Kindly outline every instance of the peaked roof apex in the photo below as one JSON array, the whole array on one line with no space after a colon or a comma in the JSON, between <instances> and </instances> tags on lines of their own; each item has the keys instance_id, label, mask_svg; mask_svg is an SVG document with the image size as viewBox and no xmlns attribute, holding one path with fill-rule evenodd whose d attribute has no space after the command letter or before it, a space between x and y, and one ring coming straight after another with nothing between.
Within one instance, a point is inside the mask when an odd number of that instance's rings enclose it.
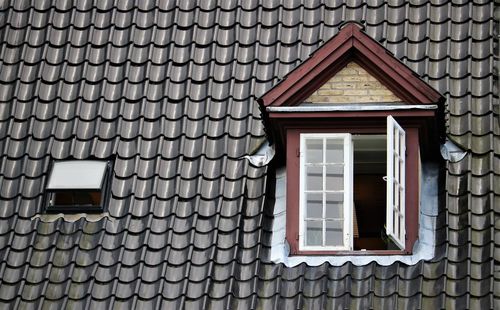
<instances>
[{"instance_id":1,"label":"peaked roof apex","mask_svg":"<svg viewBox=\"0 0 500 310\"><path fill-rule=\"evenodd\" d=\"M349 22L342 25L338 34L328 41L310 57L287 75L284 79L260 98L259 103L263 106L294 106L299 104L350 62L355 61L406 103L411 104L436 104L444 101L444 97L424 81L414 72L406 66L390 52L363 31L363 26L355 22Z\"/></svg>"}]
</instances>

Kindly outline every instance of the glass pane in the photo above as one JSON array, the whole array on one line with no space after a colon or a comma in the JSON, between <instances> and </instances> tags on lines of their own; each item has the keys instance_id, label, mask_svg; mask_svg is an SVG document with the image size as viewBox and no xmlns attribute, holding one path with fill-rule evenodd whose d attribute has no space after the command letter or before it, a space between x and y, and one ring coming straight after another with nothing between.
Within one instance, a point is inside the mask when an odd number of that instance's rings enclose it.
<instances>
[{"instance_id":1,"label":"glass pane","mask_svg":"<svg viewBox=\"0 0 500 310\"><path fill-rule=\"evenodd\" d=\"M67 161L55 162L52 169L47 187L47 189L100 189L106 169L107 162L103 161L79 160L73 160L71 161Z\"/></svg>"},{"instance_id":2,"label":"glass pane","mask_svg":"<svg viewBox=\"0 0 500 310\"><path fill-rule=\"evenodd\" d=\"M393 210L396 203L397 189L397 188L395 184L396 184L393 180L392 189L392 203L391 207Z\"/></svg>"},{"instance_id":3,"label":"glass pane","mask_svg":"<svg viewBox=\"0 0 500 310\"><path fill-rule=\"evenodd\" d=\"M307 167L306 168L306 190L322 190L323 188L323 179L322 175L323 167L317 167L309 166Z\"/></svg>"},{"instance_id":4,"label":"glass pane","mask_svg":"<svg viewBox=\"0 0 500 310\"><path fill-rule=\"evenodd\" d=\"M397 153L398 156L401 155L400 152L400 143L399 132L397 128L395 126L394 129L394 140L393 138L394 144L394 152Z\"/></svg>"},{"instance_id":5,"label":"glass pane","mask_svg":"<svg viewBox=\"0 0 500 310\"><path fill-rule=\"evenodd\" d=\"M343 165L329 165L327 166L326 167L326 180L325 184L326 186L326 190L330 190L335 191L343 190L343 184L344 180L343 171Z\"/></svg>"},{"instance_id":6,"label":"glass pane","mask_svg":"<svg viewBox=\"0 0 500 310\"><path fill-rule=\"evenodd\" d=\"M309 246L321 246L322 244L322 221L306 221L306 245Z\"/></svg>"},{"instance_id":7,"label":"glass pane","mask_svg":"<svg viewBox=\"0 0 500 310\"><path fill-rule=\"evenodd\" d=\"M400 174L399 179L401 185L402 185L404 191L405 177L404 179L405 169L405 161L404 157L402 158L400 158L400 162L399 173Z\"/></svg>"},{"instance_id":8,"label":"glass pane","mask_svg":"<svg viewBox=\"0 0 500 310\"><path fill-rule=\"evenodd\" d=\"M394 201L393 201L395 209L398 210L399 210L400 200L399 187L397 183L395 183L394 190L393 188L395 199Z\"/></svg>"},{"instance_id":9,"label":"glass pane","mask_svg":"<svg viewBox=\"0 0 500 310\"><path fill-rule=\"evenodd\" d=\"M399 132L399 136L398 134L399 140L399 152L398 152L402 158L403 154L404 156L404 132Z\"/></svg>"},{"instance_id":10,"label":"glass pane","mask_svg":"<svg viewBox=\"0 0 500 310\"><path fill-rule=\"evenodd\" d=\"M326 240L326 245L331 246L342 246L343 244L343 220L337 220L333 221L326 221L326 234L325 236Z\"/></svg>"},{"instance_id":11,"label":"glass pane","mask_svg":"<svg viewBox=\"0 0 500 310\"><path fill-rule=\"evenodd\" d=\"M50 205L57 206L71 205L76 206L80 205L93 206L99 206L101 202L101 191L83 191L77 190L79 191L63 191L54 193L51 198Z\"/></svg>"},{"instance_id":12,"label":"glass pane","mask_svg":"<svg viewBox=\"0 0 500 310\"><path fill-rule=\"evenodd\" d=\"M322 196L324 195L317 193L308 193L306 197L307 197L306 204L306 217L309 218L314 218L319 219L323 218L323 203Z\"/></svg>"},{"instance_id":13,"label":"glass pane","mask_svg":"<svg viewBox=\"0 0 500 310\"><path fill-rule=\"evenodd\" d=\"M325 162L328 163L343 163L344 159L343 145L344 141L341 139L327 139L326 144L326 157Z\"/></svg>"},{"instance_id":14,"label":"glass pane","mask_svg":"<svg viewBox=\"0 0 500 310\"><path fill-rule=\"evenodd\" d=\"M394 161L395 168L394 173L394 177L399 183L400 179L400 160L399 156L395 156Z\"/></svg>"},{"instance_id":15,"label":"glass pane","mask_svg":"<svg viewBox=\"0 0 500 310\"><path fill-rule=\"evenodd\" d=\"M396 238L400 239L399 233L400 225L399 227L400 223L399 215L396 211L394 215L395 221L394 233L396 237Z\"/></svg>"},{"instance_id":16,"label":"glass pane","mask_svg":"<svg viewBox=\"0 0 500 310\"><path fill-rule=\"evenodd\" d=\"M399 233L400 239L404 238L405 231L405 227L404 216L400 214L400 219L399 217L400 223L400 229Z\"/></svg>"},{"instance_id":17,"label":"glass pane","mask_svg":"<svg viewBox=\"0 0 500 310\"><path fill-rule=\"evenodd\" d=\"M325 217L328 218L342 219L343 217L343 194L341 193L328 193L327 192L326 197Z\"/></svg>"},{"instance_id":18,"label":"glass pane","mask_svg":"<svg viewBox=\"0 0 500 310\"><path fill-rule=\"evenodd\" d=\"M321 139L307 139L306 142L306 153L305 151L306 157L306 163L322 163L323 161L323 140Z\"/></svg>"},{"instance_id":19,"label":"glass pane","mask_svg":"<svg viewBox=\"0 0 500 310\"><path fill-rule=\"evenodd\" d=\"M396 154L394 154L393 163L393 169L392 173L393 173L394 180L398 180L399 174L398 170L399 166L398 158Z\"/></svg>"}]
</instances>

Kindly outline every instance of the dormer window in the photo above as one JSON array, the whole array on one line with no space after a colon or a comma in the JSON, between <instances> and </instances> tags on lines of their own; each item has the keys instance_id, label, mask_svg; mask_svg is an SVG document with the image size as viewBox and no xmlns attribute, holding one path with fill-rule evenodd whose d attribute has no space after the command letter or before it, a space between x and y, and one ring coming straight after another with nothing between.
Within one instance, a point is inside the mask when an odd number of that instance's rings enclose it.
<instances>
[{"instance_id":1,"label":"dormer window","mask_svg":"<svg viewBox=\"0 0 500 310\"><path fill-rule=\"evenodd\" d=\"M412 254L418 235L422 166L439 162L439 145L444 135L441 118L444 98L360 29L359 25L351 22L313 55L261 98L260 102L269 139L276 144L277 164L286 167L286 241L289 255L392 255Z\"/></svg>"},{"instance_id":2,"label":"dormer window","mask_svg":"<svg viewBox=\"0 0 500 310\"><path fill-rule=\"evenodd\" d=\"M105 206L109 175L110 165L109 161L89 160L68 160L54 162L50 171L48 182L46 189L46 211L50 213L55 212L71 213L90 212L102 212Z\"/></svg>"}]
</instances>

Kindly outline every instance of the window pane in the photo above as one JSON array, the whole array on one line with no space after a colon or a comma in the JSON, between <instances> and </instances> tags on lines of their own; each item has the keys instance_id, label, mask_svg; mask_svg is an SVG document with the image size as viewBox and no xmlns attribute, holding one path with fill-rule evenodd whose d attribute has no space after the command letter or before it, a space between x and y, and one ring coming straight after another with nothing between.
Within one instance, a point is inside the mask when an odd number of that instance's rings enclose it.
<instances>
[{"instance_id":1,"label":"window pane","mask_svg":"<svg viewBox=\"0 0 500 310\"><path fill-rule=\"evenodd\" d=\"M399 134L398 128L394 127L393 137L394 145L394 151L399 155L400 148L399 141L400 143Z\"/></svg>"},{"instance_id":2,"label":"window pane","mask_svg":"<svg viewBox=\"0 0 500 310\"><path fill-rule=\"evenodd\" d=\"M100 206L101 202L101 191L60 191L62 192L57 192L53 194L51 198L50 205L55 206L63 206L68 205L79 206L83 205L88 206Z\"/></svg>"},{"instance_id":3,"label":"window pane","mask_svg":"<svg viewBox=\"0 0 500 310\"><path fill-rule=\"evenodd\" d=\"M323 140L321 139L307 139L306 142L306 163L322 163L323 161Z\"/></svg>"},{"instance_id":4,"label":"window pane","mask_svg":"<svg viewBox=\"0 0 500 310\"><path fill-rule=\"evenodd\" d=\"M326 167L326 180L325 184L326 186L326 190L336 191L343 190L343 185L344 181L343 170L344 169L343 165L329 165L327 166Z\"/></svg>"},{"instance_id":5,"label":"window pane","mask_svg":"<svg viewBox=\"0 0 500 310\"><path fill-rule=\"evenodd\" d=\"M327 192L326 197L325 217L328 218L342 219L343 217L343 194L341 193L336 193L332 194Z\"/></svg>"},{"instance_id":6,"label":"window pane","mask_svg":"<svg viewBox=\"0 0 500 310\"><path fill-rule=\"evenodd\" d=\"M309 218L314 218L319 219L323 218L323 205L322 194L314 193L308 193L306 197L307 197L306 206L307 204L306 211L306 217Z\"/></svg>"},{"instance_id":7,"label":"window pane","mask_svg":"<svg viewBox=\"0 0 500 310\"><path fill-rule=\"evenodd\" d=\"M397 210L399 209L400 201L399 186L397 182L398 181L395 181L394 188L394 190L393 188L395 198L394 201L394 206L395 210Z\"/></svg>"},{"instance_id":8,"label":"window pane","mask_svg":"<svg viewBox=\"0 0 500 310\"><path fill-rule=\"evenodd\" d=\"M325 162L328 163L343 163L344 154L343 147L344 141L341 139L327 139L326 144L326 157Z\"/></svg>"},{"instance_id":9,"label":"window pane","mask_svg":"<svg viewBox=\"0 0 500 310\"><path fill-rule=\"evenodd\" d=\"M306 221L306 245L309 246L321 246L322 244L322 221Z\"/></svg>"},{"instance_id":10,"label":"window pane","mask_svg":"<svg viewBox=\"0 0 500 310\"><path fill-rule=\"evenodd\" d=\"M343 227L342 229L343 222L343 218L342 220L328 221L326 221L326 236L325 234L326 241L326 245L333 246L342 246L343 244Z\"/></svg>"},{"instance_id":11,"label":"window pane","mask_svg":"<svg viewBox=\"0 0 500 310\"><path fill-rule=\"evenodd\" d=\"M107 163L103 161L79 160L73 160L71 161L67 161L55 162L52 169L47 187L47 189L100 189L105 172Z\"/></svg>"},{"instance_id":12,"label":"window pane","mask_svg":"<svg viewBox=\"0 0 500 310\"><path fill-rule=\"evenodd\" d=\"M322 170L323 172L323 167L317 167L310 166L306 167L306 190L322 190L323 188L323 175Z\"/></svg>"}]
</instances>

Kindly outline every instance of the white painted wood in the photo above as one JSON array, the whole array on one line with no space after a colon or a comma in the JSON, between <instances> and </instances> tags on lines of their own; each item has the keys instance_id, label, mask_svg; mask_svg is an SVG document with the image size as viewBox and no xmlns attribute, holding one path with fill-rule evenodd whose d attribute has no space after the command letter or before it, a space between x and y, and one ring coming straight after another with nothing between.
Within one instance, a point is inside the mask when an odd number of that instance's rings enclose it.
<instances>
[{"instance_id":1,"label":"white painted wood","mask_svg":"<svg viewBox=\"0 0 500 310\"><path fill-rule=\"evenodd\" d=\"M353 187L353 165L352 161L353 155L353 151L351 135L347 133L304 133L300 135L300 156L299 215L299 250L316 251L345 250L353 250L352 223ZM342 192L343 196L343 244L340 246L327 246L325 237L326 231L325 209L326 203L325 199L326 193L334 193L337 192ZM343 145L343 170L344 182L342 191L332 191L326 190L326 140L339 140ZM322 229L322 245L316 246L306 245L306 197L307 193L321 193L323 198L322 201L323 210ZM322 167L322 179L323 185L321 191L306 190L307 183L306 172L306 142L310 139L318 139L322 141L322 146L323 158L322 163L316 164L318 167Z\"/></svg>"},{"instance_id":2,"label":"white painted wood","mask_svg":"<svg viewBox=\"0 0 500 310\"><path fill-rule=\"evenodd\" d=\"M405 248L406 231L405 226L405 162L406 142L405 132L392 116L387 116L387 192L386 229L387 234L401 249Z\"/></svg>"}]
</instances>

